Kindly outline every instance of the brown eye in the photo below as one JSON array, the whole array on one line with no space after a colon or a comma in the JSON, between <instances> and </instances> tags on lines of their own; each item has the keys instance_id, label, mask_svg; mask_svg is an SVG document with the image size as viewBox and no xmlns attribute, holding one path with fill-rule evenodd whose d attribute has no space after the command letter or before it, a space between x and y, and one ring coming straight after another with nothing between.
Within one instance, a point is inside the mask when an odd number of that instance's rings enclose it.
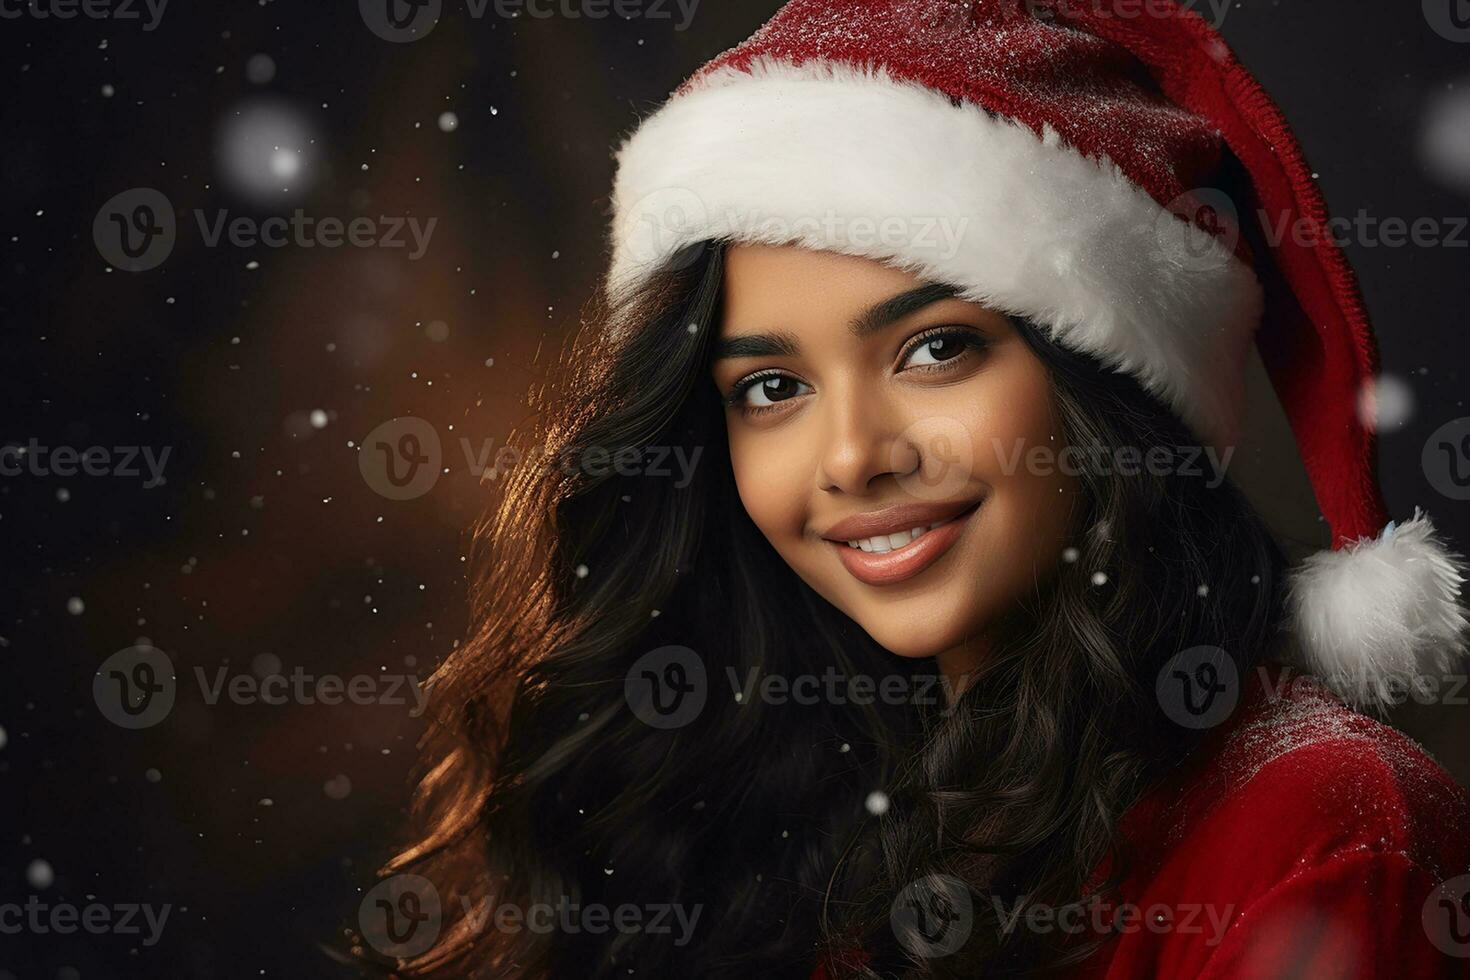
<instances>
[{"instance_id":1,"label":"brown eye","mask_svg":"<svg viewBox=\"0 0 1470 980\"><path fill-rule=\"evenodd\" d=\"M939 363L957 356L964 351L965 345L955 336L940 336L925 341L919 345L905 362L908 366L916 366L928 363Z\"/></svg>"},{"instance_id":2,"label":"brown eye","mask_svg":"<svg viewBox=\"0 0 1470 980\"><path fill-rule=\"evenodd\" d=\"M738 395L746 407L757 408L766 407L806 393L808 386L792 377L784 375L768 375L753 378L739 390Z\"/></svg>"},{"instance_id":3,"label":"brown eye","mask_svg":"<svg viewBox=\"0 0 1470 980\"><path fill-rule=\"evenodd\" d=\"M971 330L951 330L934 332L920 338L909 350L909 354L904 358L903 367L922 367L946 362L956 358L973 348L982 348L985 344L985 340Z\"/></svg>"}]
</instances>

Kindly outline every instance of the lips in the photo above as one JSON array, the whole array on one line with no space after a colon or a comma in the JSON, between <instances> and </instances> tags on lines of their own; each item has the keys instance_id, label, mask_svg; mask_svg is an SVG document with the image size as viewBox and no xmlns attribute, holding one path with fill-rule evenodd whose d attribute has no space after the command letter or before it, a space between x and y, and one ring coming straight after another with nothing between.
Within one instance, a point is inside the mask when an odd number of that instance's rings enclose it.
<instances>
[{"instance_id":1,"label":"lips","mask_svg":"<svg viewBox=\"0 0 1470 980\"><path fill-rule=\"evenodd\" d=\"M838 558L852 575L866 584L878 586L892 584L914 577L947 553L961 535L970 517L980 505L976 500L944 503L902 505L843 519L821 535L838 549Z\"/></svg>"}]
</instances>

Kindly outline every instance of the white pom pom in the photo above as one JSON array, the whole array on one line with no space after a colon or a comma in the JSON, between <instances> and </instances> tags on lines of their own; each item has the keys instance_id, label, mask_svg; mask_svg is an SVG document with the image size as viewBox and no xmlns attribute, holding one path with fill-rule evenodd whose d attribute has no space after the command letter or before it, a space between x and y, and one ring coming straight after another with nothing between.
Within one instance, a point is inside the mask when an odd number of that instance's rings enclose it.
<instances>
[{"instance_id":1,"label":"white pom pom","mask_svg":"<svg viewBox=\"0 0 1470 980\"><path fill-rule=\"evenodd\" d=\"M1413 519L1400 526L1390 523L1377 539L1362 539L1337 550L1310 555L1291 576L1287 601L1292 622L1308 667L1350 704L1380 709L1426 671L1448 671L1455 657L1463 653L1467 615L1458 598L1465 575L1462 557L1448 549L1427 517L1416 509Z\"/></svg>"}]
</instances>

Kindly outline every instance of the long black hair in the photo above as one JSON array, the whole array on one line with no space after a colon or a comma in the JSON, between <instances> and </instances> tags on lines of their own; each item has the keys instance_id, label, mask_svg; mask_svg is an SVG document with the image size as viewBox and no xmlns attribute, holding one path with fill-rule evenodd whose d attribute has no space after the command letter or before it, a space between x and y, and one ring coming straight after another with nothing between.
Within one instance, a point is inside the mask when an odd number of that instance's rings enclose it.
<instances>
[{"instance_id":1,"label":"long black hair","mask_svg":"<svg viewBox=\"0 0 1470 980\"><path fill-rule=\"evenodd\" d=\"M682 255L639 289L596 305L539 400L538 423L514 438L522 461L504 476L501 500L477 529L473 635L434 674L413 840L386 870L424 875L440 893L445 923L434 947L398 965L403 975L473 977L807 977L820 959L838 974L955 977L1021 972L1083 956L1098 942L999 929L988 895L1054 904L1079 899L1100 860L1114 858L1110 888L1128 865L1118 821L1131 802L1185 756L1198 737L1162 712L1153 688L1160 669L1179 651L1204 644L1223 649L1243 673L1269 650L1280 619L1281 558L1261 522L1228 480L1219 486L1175 470L1129 474L1083 468L1084 507L1062 567L1022 603L1004 640L956 702L934 697L934 665L891 656L796 576L748 519L735 492L720 401L708 374L723 281L723 245L710 242ZM1134 380L1060 347L1020 320L1016 327L1049 370L1069 444L1103 449L1189 446L1197 440ZM685 647L706 680L704 708L678 726L650 725L627 696L629 671L652 651ZM918 881L955 880L967 891L975 920L964 945L940 957L913 939L893 911ZM774 699L735 696L745 678L822 675L900 679L913 697ZM540 906L608 909L600 930L574 918L552 933L498 925L465 909ZM650 460L650 451L699 461L686 482L628 468L580 465L590 452ZM611 910L632 906L626 926L611 927Z\"/></svg>"}]
</instances>

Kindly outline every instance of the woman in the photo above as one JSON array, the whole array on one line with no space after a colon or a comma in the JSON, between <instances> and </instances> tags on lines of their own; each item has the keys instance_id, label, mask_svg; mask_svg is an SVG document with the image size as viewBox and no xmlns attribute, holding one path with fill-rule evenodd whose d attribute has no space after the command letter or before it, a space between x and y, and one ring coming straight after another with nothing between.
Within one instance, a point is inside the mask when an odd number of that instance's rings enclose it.
<instances>
[{"instance_id":1,"label":"woman","mask_svg":"<svg viewBox=\"0 0 1470 980\"><path fill-rule=\"evenodd\" d=\"M1349 271L1328 235L1266 240L1253 213L1326 221L1304 161L1279 115L1202 20L1167 3L1127 18L1111 4L794 0L753 38L705 66L621 150L609 288L521 450L548 449L558 465L512 467L500 506L482 528L475 634L436 674L416 839L390 869L431 883L443 911L432 945L401 951L404 975L496 977L992 976L1057 971L1069 976L1466 975L1470 917L1462 902L1470 850L1453 832L1470 814L1464 793L1412 742L1342 704L1381 705L1461 649L1460 569L1424 517L1385 530L1368 429L1354 410L1373 369L1373 343ZM698 461L681 480L648 463L666 457ZM559 909L554 928L536 928L533 909Z\"/></svg>"}]
</instances>

